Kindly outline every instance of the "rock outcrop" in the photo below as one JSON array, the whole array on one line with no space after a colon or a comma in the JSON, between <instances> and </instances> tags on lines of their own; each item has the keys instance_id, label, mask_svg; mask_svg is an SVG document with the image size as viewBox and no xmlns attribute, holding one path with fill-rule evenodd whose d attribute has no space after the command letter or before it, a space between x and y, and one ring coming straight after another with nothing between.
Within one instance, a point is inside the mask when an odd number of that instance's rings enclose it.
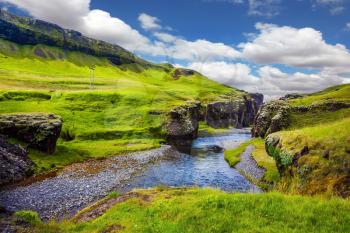
<instances>
[{"instance_id":1,"label":"rock outcrop","mask_svg":"<svg viewBox=\"0 0 350 233\"><path fill-rule=\"evenodd\" d=\"M166 127L167 134L166 137L168 143L176 147L179 151L184 152L189 152L191 148L192 141L197 137L199 125L199 113L200 105L199 101L194 103L188 103L187 105L181 106L175 108L169 113L168 120Z\"/></svg>"},{"instance_id":2,"label":"rock outcrop","mask_svg":"<svg viewBox=\"0 0 350 233\"><path fill-rule=\"evenodd\" d=\"M29 160L27 151L22 148L22 147L15 145L10 144L7 140L7 138L0 134L0 185L1 185L18 181L32 174L33 172L32 168L34 164Z\"/></svg>"},{"instance_id":3,"label":"rock outcrop","mask_svg":"<svg viewBox=\"0 0 350 233\"><path fill-rule=\"evenodd\" d=\"M247 127L253 124L254 119L259 109L263 102L263 94L249 94L240 98L235 98L234 100L220 101L208 104L206 108L205 119L208 125L214 128L223 128L234 127L238 128Z\"/></svg>"},{"instance_id":4,"label":"rock outcrop","mask_svg":"<svg viewBox=\"0 0 350 233\"><path fill-rule=\"evenodd\" d=\"M60 134L62 126L62 122L61 118L56 116L52 114L2 114L0 117L0 134L6 135L10 137L13 137L22 141L29 144L30 147L35 148L45 153L50 154L55 153L56 143Z\"/></svg>"},{"instance_id":5,"label":"rock outcrop","mask_svg":"<svg viewBox=\"0 0 350 233\"><path fill-rule=\"evenodd\" d=\"M172 75L175 80L179 79L182 76L190 76L195 74L195 71L188 69L181 68L177 68L177 70L176 68Z\"/></svg>"},{"instance_id":6,"label":"rock outcrop","mask_svg":"<svg viewBox=\"0 0 350 233\"><path fill-rule=\"evenodd\" d=\"M234 127L238 128L250 126L253 122L259 108L263 102L263 95L259 94L248 94L242 97L235 97L230 100L218 101L207 105L203 105L199 102L190 102L186 105L174 108L169 114L166 126L166 138L169 144L173 145L182 152L190 152L192 141L197 137L199 125L199 121L205 121L210 126L214 128L223 128Z\"/></svg>"},{"instance_id":7,"label":"rock outcrop","mask_svg":"<svg viewBox=\"0 0 350 233\"><path fill-rule=\"evenodd\" d=\"M254 121L254 125L252 129L252 137L260 137L264 138L267 135L271 133L276 132L288 127L290 123L290 112L291 108L286 101L271 101L271 102L264 104L260 109Z\"/></svg>"}]
</instances>

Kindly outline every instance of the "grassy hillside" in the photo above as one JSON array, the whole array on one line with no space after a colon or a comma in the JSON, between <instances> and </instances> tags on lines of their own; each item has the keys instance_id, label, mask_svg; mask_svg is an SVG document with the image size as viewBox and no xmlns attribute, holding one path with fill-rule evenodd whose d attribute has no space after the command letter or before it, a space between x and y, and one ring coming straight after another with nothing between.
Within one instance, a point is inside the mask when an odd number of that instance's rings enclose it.
<instances>
[{"instance_id":1,"label":"grassy hillside","mask_svg":"<svg viewBox=\"0 0 350 233\"><path fill-rule=\"evenodd\" d=\"M172 77L173 68L161 69L145 69L141 71L135 71L118 67L112 64L106 58L100 58L78 52L68 52L58 48L41 45L34 46L20 45L0 39L0 113L48 112L58 114L64 119L62 137L59 141L57 152L52 156L48 157L32 150L30 156L38 166L38 171L45 170L83 159L87 157L103 157L120 153L157 147L162 140L162 125L168 112L175 106L183 104L187 101L199 100L203 102L210 102L225 94L232 96L240 96L243 92L218 84L196 73L191 76L184 76L177 80ZM90 90L90 71L88 67L92 64L96 65L94 83L94 89ZM38 57L35 52L39 49L46 57Z\"/></svg>"},{"instance_id":2,"label":"grassy hillside","mask_svg":"<svg viewBox=\"0 0 350 233\"><path fill-rule=\"evenodd\" d=\"M84 216L91 216L85 213L93 213L93 208L87 209L79 216L73 220L65 221L61 223L37 224L35 232L86 232L90 233L99 232L152 232L244 232L278 233L319 232L332 233L350 232L350 203L344 200L336 199L326 199L295 196L287 196L275 193L263 194L231 194L209 189L181 189L163 190L157 190L137 191L138 195L122 198L127 200L120 202L116 196L101 201L95 207L106 205L101 209L103 214L99 213L89 220ZM106 204L114 201L119 203L115 205Z\"/></svg>"},{"instance_id":3,"label":"grassy hillside","mask_svg":"<svg viewBox=\"0 0 350 233\"><path fill-rule=\"evenodd\" d=\"M318 194L337 195L345 197L350 197L350 107L340 108L342 109L333 108L332 104L338 102L350 104L350 84L346 84L329 88L323 91L308 95L295 99L288 100L289 104L293 107L290 114L290 126L282 131L272 134L269 138L278 137L279 142L276 148L267 148L269 154L275 157L279 162L284 174L279 185L279 190L286 192L306 194ZM303 108L308 106L308 111L301 111L297 109Z\"/></svg>"}]
</instances>

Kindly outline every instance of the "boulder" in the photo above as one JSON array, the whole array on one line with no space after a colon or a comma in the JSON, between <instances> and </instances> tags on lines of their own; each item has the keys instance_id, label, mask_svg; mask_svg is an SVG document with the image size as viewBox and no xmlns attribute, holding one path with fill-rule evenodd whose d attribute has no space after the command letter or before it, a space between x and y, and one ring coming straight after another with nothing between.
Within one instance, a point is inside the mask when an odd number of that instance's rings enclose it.
<instances>
[{"instance_id":1,"label":"boulder","mask_svg":"<svg viewBox=\"0 0 350 233\"><path fill-rule=\"evenodd\" d=\"M280 98L280 100L287 100L300 98L304 97L303 95L296 93L290 93L292 94L288 94L283 97Z\"/></svg>"},{"instance_id":2,"label":"boulder","mask_svg":"<svg viewBox=\"0 0 350 233\"><path fill-rule=\"evenodd\" d=\"M186 105L177 107L172 110L168 115L168 120L166 126L166 138L168 143L176 147L179 151L184 152L189 152L191 148L192 141L196 138L198 134L199 122L199 118L200 102L190 102Z\"/></svg>"},{"instance_id":3,"label":"boulder","mask_svg":"<svg viewBox=\"0 0 350 233\"><path fill-rule=\"evenodd\" d=\"M62 122L61 118L56 116L52 114L2 114L0 117L0 134L6 135L10 137L13 137L22 141L29 144L30 147L35 148L45 153L50 154L55 153L56 143L60 134L62 126Z\"/></svg>"},{"instance_id":4,"label":"boulder","mask_svg":"<svg viewBox=\"0 0 350 233\"><path fill-rule=\"evenodd\" d=\"M263 138L271 133L276 132L288 127L290 123L290 107L287 102L278 100L279 101L272 101L263 105L260 109L254 121L254 125L252 129L252 137L261 137Z\"/></svg>"},{"instance_id":5,"label":"boulder","mask_svg":"<svg viewBox=\"0 0 350 233\"><path fill-rule=\"evenodd\" d=\"M10 183L21 180L26 177L30 176L33 172L32 168L34 164L29 160L27 151L19 146L10 144L5 136L0 135L0 185L7 184L5 183Z\"/></svg>"},{"instance_id":6,"label":"boulder","mask_svg":"<svg viewBox=\"0 0 350 233\"><path fill-rule=\"evenodd\" d=\"M176 78L176 80L180 78L180 76L190 76L195 74L195 71L188 69L181 68L177 68L173 73L173 75L172 75L175 80Z\"/></svg>"}]
</instances>

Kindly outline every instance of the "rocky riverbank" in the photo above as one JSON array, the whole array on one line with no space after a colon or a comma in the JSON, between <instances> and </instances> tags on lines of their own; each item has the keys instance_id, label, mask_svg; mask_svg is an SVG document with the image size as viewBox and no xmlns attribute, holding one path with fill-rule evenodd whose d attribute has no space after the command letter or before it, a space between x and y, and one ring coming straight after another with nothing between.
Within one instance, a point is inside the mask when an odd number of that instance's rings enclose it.
<instances>
[{"instance_id":1,"label":"rocky riverbank","mask_svg":"<svg viewBox=\"0 0 350 233\"><path fill-rule=\"evenodd\" d=\"M265 174L265 169L258 166L257 162L256 162L251 153L255 150L253 149L255 149L253 145L249 145L244 152L240 157L240 161L235 167L239 172L246 176L250 179L252 179L255 181L261 181Z\"/></svg>"},{"instance_id":2,"label":"rocky riverbank","mask_svg":"<svg viewBox=\"0 0 350 233\"><path fill-rule=\"evenodd\" d=\"M25 209L37 211L43 219L60 218L74 214L79 210L97 200L105 196L112 190L128 191L128 182L137 174L154 162L166 156L177 155L178 152L173 150L170 146L162 146L161 148L143 152L138 152L123 156L114 157L101 161L94 160L72 165L65 168L58 176L25 186L8 189L3 189L0 193L0 202L3 207L10 211L15 211Z\"/></svg>"}]
</instances>

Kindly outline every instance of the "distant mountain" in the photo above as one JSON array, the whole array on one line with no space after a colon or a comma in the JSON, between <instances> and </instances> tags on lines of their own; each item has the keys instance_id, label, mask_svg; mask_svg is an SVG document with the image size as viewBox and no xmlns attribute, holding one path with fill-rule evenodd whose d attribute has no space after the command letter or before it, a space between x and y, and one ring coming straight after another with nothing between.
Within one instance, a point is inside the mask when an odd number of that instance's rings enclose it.
<instances>
[{"instance_id":1,"label":"distant mountain","mask_svg":"<svg viewBox=\"0 0 350 233\"><path fill-rule=\"evenodd\" d=\"M58 47L70 51L76 51L99 57L107 58L109 61L115 65L121 65L136 64L144 68L150 67L155 68L155 67L159 68L162 67L146 61L136 56L132 53L117 45L115 45L102 41L89 38L84 36L79 32L62 28L57 25L40 20L34 19L27 17L22 17L11 14L8 12L0 9L0 38L23 45L36 45L40 44Z\"/></svg>"}]
</instances>

